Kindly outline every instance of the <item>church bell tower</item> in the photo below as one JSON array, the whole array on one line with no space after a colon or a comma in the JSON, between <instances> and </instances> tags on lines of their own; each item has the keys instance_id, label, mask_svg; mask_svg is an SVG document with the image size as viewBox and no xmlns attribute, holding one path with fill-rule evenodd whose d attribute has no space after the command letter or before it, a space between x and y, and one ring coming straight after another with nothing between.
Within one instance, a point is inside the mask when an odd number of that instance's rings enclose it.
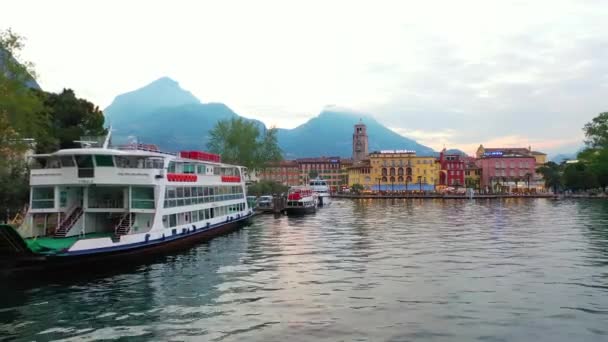
<instances>
[{"instance_id":1,"label":"church bell tower","mask_svg":"<svg viewBox=\"0 0 608 342\"><path fill-rule=\"evenodd\" d=\"M354 127L353 139L352 144L353 150L352 157L354 164L368 158L368 138L365 123L364 125L361 120Z\"/></svg>"}]
</instances>

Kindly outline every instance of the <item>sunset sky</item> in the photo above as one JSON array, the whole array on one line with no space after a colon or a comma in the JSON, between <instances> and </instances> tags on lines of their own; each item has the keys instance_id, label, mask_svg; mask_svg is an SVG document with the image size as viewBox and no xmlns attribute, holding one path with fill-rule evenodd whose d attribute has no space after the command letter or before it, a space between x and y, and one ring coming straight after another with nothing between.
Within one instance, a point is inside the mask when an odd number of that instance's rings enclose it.
<instances>
[{"instance_id":1,"label":"sunset sky","mask_svg":"<svg viewBox=\"0 0 608 342\"><path fill-rule=\"evenodd\" d=\"M583 141L582 126L599 113L608 109L605 99L608 87L608 5L602 0L468 1L123 1L20 1L4 2L0 14L0 29L10 28L27 38L22 58L35 63L40 85L47 91L58 91L67 86L104 109L117 94L138 88L162 76L170 76L204 102L224 102L242 116L260 119L268 125L292 128L315 116L330 104L369 114L393 130L434 148L460 148L471 154L481 142L486 146L528 146L551 153L576 151Z\"/></svg>"}]
</instances>

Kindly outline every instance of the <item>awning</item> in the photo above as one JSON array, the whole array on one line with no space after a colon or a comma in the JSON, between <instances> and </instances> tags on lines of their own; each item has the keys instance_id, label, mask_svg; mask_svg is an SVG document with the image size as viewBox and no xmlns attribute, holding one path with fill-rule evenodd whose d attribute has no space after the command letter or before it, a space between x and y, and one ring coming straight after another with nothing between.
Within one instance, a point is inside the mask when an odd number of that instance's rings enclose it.
<instances>
[{"instance_id":1,"label":"awning","mask_svg":"<svg viewBox=\"0 0 608 342\"><path fill-rule=\"evenodd\" d=\"M431 184L422 183L421 185L417 183L409 183L406 188L406 184L393 184L395 185L387 184L381 184L380 187L376 185L371 186L371 191L376 191L380 188L380 191L421 191L419 190L426 191L435 191L435 185Z\"/></svg>"}]
</instances>

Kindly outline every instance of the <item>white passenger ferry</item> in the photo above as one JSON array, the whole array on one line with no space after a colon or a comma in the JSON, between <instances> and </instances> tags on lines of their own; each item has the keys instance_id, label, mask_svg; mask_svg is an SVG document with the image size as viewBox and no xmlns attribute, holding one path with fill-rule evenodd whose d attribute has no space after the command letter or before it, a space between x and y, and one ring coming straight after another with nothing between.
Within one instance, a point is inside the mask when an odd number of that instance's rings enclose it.
<instances>
[{"instance_id":1,"label":"white passenger ferry","mask_svg":"<svg viewBox=\"0 0 608 342\"><path fill-rule=\"evenodd\" d=\"M319 178L315 178L317 179L310 180L309 185L312 190L317 193L318 199L318 206L320 207L329 205L331 200L330 188L326 181Z\"/></svg>"},{"instance_id":2,"label":"white passenger ferry","mask_svg":"<svg viewBox=\"0 0 608 342\"><path fill-rule=\"evenodd\" d=\"M0 226L0 266L4 269L69 264L113 258L125 263L127 256L142 255L173 250L236 229L246 222L253 213L245 198L245 168L221 163L218 155L196 151L185 151L178 154L164 153L150 145L134 144L115 148L109 147L110 135L100 142L89 141L81 148L65 149L49 154L32 156L30 208L23 225L16 230L8 226Z\"/></svg>"}]
</instances>

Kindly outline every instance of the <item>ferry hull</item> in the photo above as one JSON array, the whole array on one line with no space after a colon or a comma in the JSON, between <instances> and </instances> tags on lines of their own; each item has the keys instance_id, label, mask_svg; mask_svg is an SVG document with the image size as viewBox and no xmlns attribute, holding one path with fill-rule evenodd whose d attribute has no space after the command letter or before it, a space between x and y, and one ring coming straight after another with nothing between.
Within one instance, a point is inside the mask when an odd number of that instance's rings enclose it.
<instances>
[{"instance_id":1,"label":"ferry hull","mask_svg":"<svg viewBox=\"0 0 608 342\"><path fill-rule=\"evenodd\" d=\"M159 243L144 244L131 248L118 250L77 255L52 255L46 256L30 252L6 256L0 256L0 276L4 277L11 276L38 275L43 273L66 271L73 272L81 270L93 270L103 268L114 268L121 265L140 263L154 256L164 255L186 249L198 243L209 240L215 237L235 231L246 225L251 217L247 216L238 220L224 223L212 229L198 231L181 237L172 239Z\"/></svg>"},{"instance_id":2,"label":"ferry hull","mask_svg":"<svg viewBox=\"0 0 608 342\"><path fill-rule=\"evenodd\" d=\"M315 213L316 211L316 207L314 206L310 206L308 207L287 207L283 210L285 211L287 215L302 215L306 214Z\"/></svg>"}]
</instances>

